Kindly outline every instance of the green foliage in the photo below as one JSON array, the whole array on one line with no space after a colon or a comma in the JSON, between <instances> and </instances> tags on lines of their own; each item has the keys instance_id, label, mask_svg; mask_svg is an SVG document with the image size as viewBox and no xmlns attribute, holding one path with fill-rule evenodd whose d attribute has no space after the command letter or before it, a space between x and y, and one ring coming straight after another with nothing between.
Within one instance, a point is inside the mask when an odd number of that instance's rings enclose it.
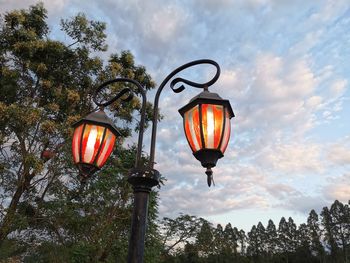
<instances>
[{"instance_id":1,"label":"green foliage","mask_svg":"<svg viewBox=\"0 0 350 263\"><path fill-rule=\"evenodd\" d=\"M66 44L50 38L49 29L46 21L47 12L42 4L37 4L25 10L13 11L3 14L0 24L0 110L0 191L2 200L11 200L2 203L0 207L0 259L17 258L24 262L116 262L126 262L131 219L132 189L126 181L127 172L134 166L136 150L134 146L127 149L121 146L125 137L139 128L133 121L142 106L138 95L129 102L115 102L108 113L113 119L123 119L119 128L123 133L124 137L118 138L119 145L113 152L104 169L84 186L78 180L78 173L71 160L71 148L72 124L94 109L91 99L91 95L98 85L107 80L118 77L129 77L138 81L148 90L154 88L155 84L143 66L136 65L133 55L128 51L112 54L108 62L101 61L99 52L106 51L105 23L90 20L83 14L61 21L62 32L72 39L72 43ZM156 221L157 215L157 192L151 196L149 212L149 226L146 239L146 262L154 262L162 250ZM124 86L120 85L112 85L109 94L104 94L103 99L107 99ZM147 122L150 118L152 104L147 104ZM147 156L142 161L147 163Z\"/></svg>"},{"instance_id":2,"label":"green foliage","mask_svg":"<svg viewBox=\"0 0 350 263\"><path fill-rule=\"evenodd\" d=\"M77 43L90 46L93 50L97 51L103 51L107 50L107 45L103 42L107 35L103 32L106 28L106 24L98 21L89 21L83 13L80 13L71 19L61 20L61 27L75 42L70 45L71 46Z\"/></svg>"},{"instance_id":3,"label":"green foliage","mask_svg":"<svg viewBox=\"0 0 350 263\"><path fill-rule=\"evenodd\" d=\"M198 249L199 254L204 257L208 257L209 255L213 254L214 243L214 230L212 226L208 221L203 220L200 230L197 235L196 238L196 242Z\"/></svg>"},{"instance_id":4,"label":"green foliage","mask_svg":"<svg viewBox=\"0 0 350 263\"><path fill-rule=\"evenodd\" d=\"M165 218L159 223L162 225L163 239L163 243L165 247L163 254L166 255L170 254L174 252L178 246L182 246L189 242L192 239L196 237L199 226L202 224L203 219L199 219L194 216L185 215L181 215L175 219Z\"/></svg>"}]
</instances>

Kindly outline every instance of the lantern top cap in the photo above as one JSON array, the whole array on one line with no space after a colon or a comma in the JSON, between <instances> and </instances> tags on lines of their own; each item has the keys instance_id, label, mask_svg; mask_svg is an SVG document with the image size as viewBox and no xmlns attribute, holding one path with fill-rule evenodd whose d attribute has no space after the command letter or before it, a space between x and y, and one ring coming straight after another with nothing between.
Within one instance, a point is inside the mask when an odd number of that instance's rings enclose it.
<instances>
[{"instance_id":1,"label":"lantern top cap","mask_svg":"<svg viewBox=\"0 0 350 263\"><path fill-rule=\"evenodd\" d=\"M190 109L199 104L209 104L222 105L226 107L231 118L235 116L231 106L229 100L225 100L223 99L216 93L209 92L208 90L204 90L196 96L192 98L188 104L179 109L179 113L183 116L185 112L186 112Z\"/></svg>"},{"instance_id":2,"label":"lantern top cap","mask_svg":"<svg viewBox=\"0 0 350 263\"><path fill-rule=\"evenodd\" d=\"M99 110L99 111L88 114L88 115L72 125L74 128L84 123L92 124L106 127L110 129L112 133L116 135L116 136L120 136L121 134L118 130L114 123L112 121L106 114L103 110Z\"/></svg>"}]
</instances>

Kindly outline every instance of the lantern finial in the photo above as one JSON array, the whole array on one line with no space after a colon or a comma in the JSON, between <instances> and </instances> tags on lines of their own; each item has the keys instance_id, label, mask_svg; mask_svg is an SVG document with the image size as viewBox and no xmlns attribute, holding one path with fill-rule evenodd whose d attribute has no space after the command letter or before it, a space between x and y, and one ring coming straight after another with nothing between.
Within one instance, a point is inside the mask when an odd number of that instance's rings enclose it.
<instances>
[{"instance_id":1,"label":"lantern finial","mask_svg":"<svg viewBox=\"0 0 350 263\"><path fill-rule=\"evenodd\" d=\"M211 167L207 167L207 169L205 173L207 174L207 183L210 188L212 181L214 186L215 186L215 185L213 177L213 170L212 172Z\"/></svg>"}]
</instances>

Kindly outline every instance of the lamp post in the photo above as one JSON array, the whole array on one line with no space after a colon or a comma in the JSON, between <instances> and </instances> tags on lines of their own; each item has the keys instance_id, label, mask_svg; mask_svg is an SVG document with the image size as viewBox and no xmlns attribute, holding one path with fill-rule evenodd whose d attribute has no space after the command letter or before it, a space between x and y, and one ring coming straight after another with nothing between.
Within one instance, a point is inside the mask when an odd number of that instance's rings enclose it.
<instances>
[{"instance_id":1,"label":"lamp post","mask_svg":"<svg viewBox=\"0 0 350 263\"><path fill-rule=\"evenodd\" d=\"M129 243L128 263L143 263L144 244L147 219L149 195L153 187L159 184L160 174L154 167L156 135L160 94L168 82L172 79L170 86L175 93L180 93L185 89L184 84L177 88L176 83L181 83L204 90L186 105L182 107L179 111L183 118L184 129L187 140L194 155L206 169L208 187L212 181L212 167L216 166L217 160L223 157L230 137L230 119L235 116L228 100L223 100L218 94L209 92L208 88L216 82L220 75L220 67L214 60L204 59L190 62L176 69L165 78L157 90L154 101L154 109L152 119L152 129L150 153L150 161L148 167L140 166L145 119L146 92L137 81L126 78L118 78L103 83L95 92L93 99L95 104L100 107L100 111L91 113L87 116L73 125L75 129L72 146L73 158L80 171L80 175L83 181L101 168L111 153L116 139L120 134L112 121L108 118L103 109L119 99L128 100L135 91L130 88L124 88L111 99L105 102L98 101L97 94L113 83L122 82L132 84L142 96L141 116L135 165L133 169L129 172L128 181L133 187L134 195L134 202L131 231ZM215 66L216 74L210 81L203 83L194 82L181 78L172 78L181 71L198 64L209 64ZM126 94L130 94L126 99L122 96Z\"/></svg>"}]
</instances>

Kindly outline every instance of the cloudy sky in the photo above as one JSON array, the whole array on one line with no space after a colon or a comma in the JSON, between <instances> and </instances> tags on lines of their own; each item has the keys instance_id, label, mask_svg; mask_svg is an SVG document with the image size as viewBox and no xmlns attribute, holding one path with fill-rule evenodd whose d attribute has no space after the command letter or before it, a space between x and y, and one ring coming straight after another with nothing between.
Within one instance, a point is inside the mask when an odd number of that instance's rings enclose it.
<instances>
[{"instance_id":1,"label":"cloudy sky","mask_svg":"<svg viewBox=\"0 0 350 263\"><path fill-rule=\"evenodd\" d=\"M260 220L265 225L270 217L277 224L282 216L292 216L297 223L305 222L308 212L330 204L336 199L346 203L350 196L350 93L349 89L350 67L350 2L346 0L294 0L148 0L101 0L97 1L79 0L48 0L43 2L49 13L49 20L52 37L62 38L58 30L59 18L68 18L83 11L89 19L107 22L109 53L131 50L137 63L145 66L158 84L174 69L183 64L196 59L207 58L215 60L220 64L222 72L220 79L211 89L230 101L236 116L231 122L232 130L231 141L223 159L219 160L214 170L215 187L207 188L204 170L193 156L183 134L182 121L177 109L186 104L199 91L189 87L180 94L175 94L167 87L162 94L160 106L165 119L158 125L158 138L156 152L156 167L168 181L160 191L160 216L176 217L180 212L204 217L214 223L230 224L248 230ZM213 68L200 66L199 69L189 70L180 75L198 81L207 81L214 72ZM0 11L28 7L35 0L0 0ZM149 132L145 139L145 152L149 149ZM148 99L153 100L151 92Z\"/></svg>"}]
</instances>

